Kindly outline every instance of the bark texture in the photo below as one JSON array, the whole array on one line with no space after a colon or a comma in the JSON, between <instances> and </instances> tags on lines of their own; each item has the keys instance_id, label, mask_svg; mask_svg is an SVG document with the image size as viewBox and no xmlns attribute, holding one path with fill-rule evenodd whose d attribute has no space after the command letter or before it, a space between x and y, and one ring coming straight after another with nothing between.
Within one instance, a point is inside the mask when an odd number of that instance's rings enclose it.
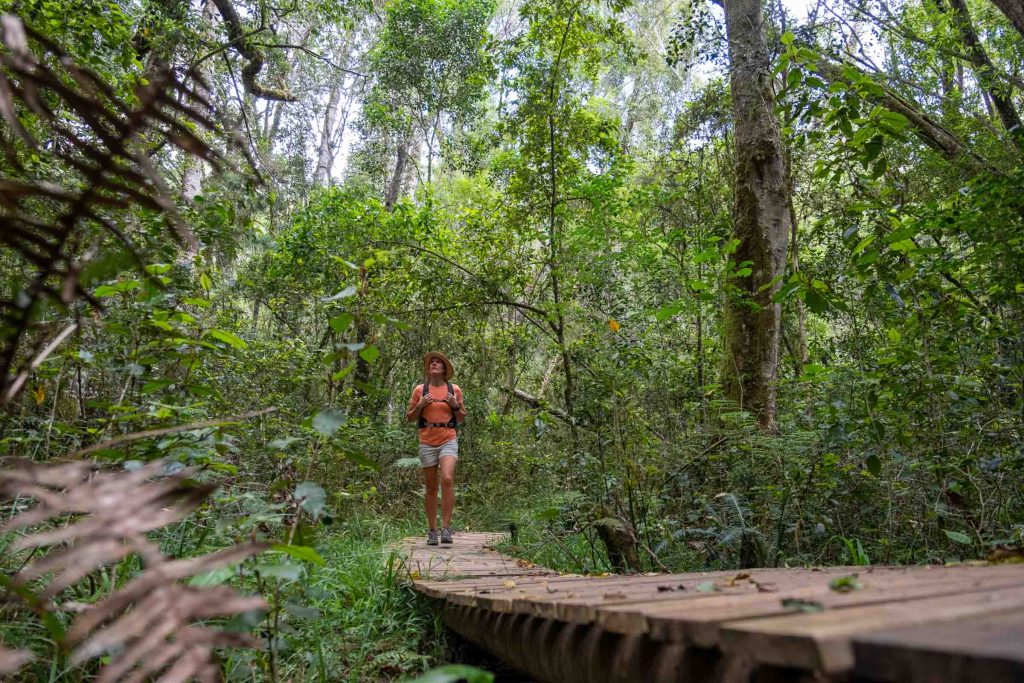
<instances>
[{"instance_id":1,"label":"bark texture","mask_svg":"<svg viewBox=\"0 0 1024 683\"><path fill-rule=\"evenodd\" d=\"M775 99L760 0L723 0L729 45L730 65L730 86L733 104L735 149L735 203L733 211L734 235L740 242L734 257L737 263L750 262L750 274L731 280L739 291L727 298L725 309L725 355L722 371L723 385L728 396L756 414L763 430L776 430L776 383L779 353L781 307L772 301L784 273L789 229L792 221L784 156L779 126L774 113Z\"/></svg>"}]
</instances>

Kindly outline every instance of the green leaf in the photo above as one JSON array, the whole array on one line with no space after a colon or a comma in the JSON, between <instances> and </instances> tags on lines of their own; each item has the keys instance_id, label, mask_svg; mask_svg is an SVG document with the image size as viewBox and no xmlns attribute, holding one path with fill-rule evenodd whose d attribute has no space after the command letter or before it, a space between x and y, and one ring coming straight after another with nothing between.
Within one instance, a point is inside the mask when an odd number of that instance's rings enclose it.
<instances>
[{"instance_id":1,"label":"green leaf","mask_svg":"<svg viewBox=\"0 0 1024 683\"><path fill-rule=\"evenodd\" d=\"M851 256L854 256L860 253L876 239L876 235L869 235L863 239L856 245L851 253Z\"/></svg>"},{"instance_id":2,"label":"green leaf","mask_svg":"<svg viewBox=\"0 0 1024 683\"><path fill-rule=\"evenodd\" d=\"M332 381L337 382L339 381L349 374L356 368L356 364L351 364L334 373L331 376Z\"/></svg>"},{"instance_id":3,"label":"green leaf","mask_svg":"<svg viewBox=\"0 0 1024 683\"><path fill-rule=\"evenodd\" d=\"M268 447L273 449L282 450L286 449L293 443L302 439L299 437L285 437L281 438L275 439L268 443Z\"/></svg>"},{"instance_id":4,"label":"green leaf","mask_svg":"<svg viewBox=\"0 0 1024 683\"><path fill-rule=\"evenodd\" d=\"M207 291L212 290L213 285L212 281L208 274L202 273L200 276L200 284L203 289Z\"/></svg>"},{"instance_id":5,"label":"green leaf","mask_svg":"<svg viewBox=\"0 0 1024 683\"><path fill-rule=\"evenodd\" d=\"M870 454L865 460L865 464L868 470L872 475L878 477L881 473L881 462L879 458L876 454Z\"/></svg>"},{"instance_id":6,"label":"green leaf","mask_svg":"<svg viewBox=\"0 0 1024 683\"><path fill-rule=\"evenodd\" d=\"M812 312L819 314L824 313L828 308L828 301L813 289L806 289L803 293L804 302Z\"/></svg>"},{"instance_id":7,"label":"green leaf","mask_svg":"<svg viewBox=\"0 0 1024 683\"><path fill-rule=\"evenodd\" d=\"M346 423L347 419L345 413L337 409L332 408L328 408L317 413L312 419L312 428L324 436L331 436Z\"/></svg>"},{"instance_id":8,"label":"green leaf","mask_svg":"<svg viewBox=\"0 0 1024 683\"><path fill-rule=\"evenodd\" d=\"M144 383L140 391L143 394L148 394L170 386L174 384L174 381L169 379L161 379Z\"/></svg>"},{"instance_id":9,"label":"green leaf","mask_svg":"<svg viewBox=\"0 0 1024 683\"><path fill-rule=\"evenodd\" d=\"M678 302L667 304L658 310L655 314L655 318L658 322L662 322L680 313L683 309L682 303Z\"/></svg>"},{"instance_id":10,"label":"green leaf","mask_svg":"<svg viewBox=\"0 0 1024 683\"><path fill-rule=\"evenodd\" d=\"M347 313L342 313L330 319L329 324L332 330L339 334L343 333L347 329L354 319L354 315Z\"/></svg>"},{"instance_id":11,"label":"green leaf","mask_svg":"<svg viewBox=\"0 0 1024 683\"><path fill-rule=\"evenodd\" d=\"M228 331L217 329L212 329L207 332L208 335L218 340L228 344L234 348L243 350L249 348L246 342L236 335Z\"/></svg>"},{"instance_id":12,"label":"green leaf","mask_svg":"<svg viewBox=\"0 0 1024 683\"><path fill-rule=\"evenodd\" d=\"M709 593L718 592L719 588L717 584L713 581L706 581L699 583L696 587L696 591L703 593Z\"/></svg>"},{"instance_id":13,"label":"green leaf","mask_svg":"<svg viewBox=\"0 0 1024 683\"><path fill-rule=\"evenodd\" d=\"M237 466L228 463L214 462L210 462L206 466L212 470L226 473L232 475L237 475L238 471Z\"/></svg>"},{"instance_id":14,"label":"green leaf","mask_svg":"<svg viewBox=\"0 0 1024 683\"><path fill-rule=\"evenodd\" d=\"M421 460L417 457L399 458L393 462L392 466L400 468L406 468L417 467L421 465Z\"/></svg>"},{"instance_id":15,"label":"green leaf","mask_svg":"<svg viewBox=\"0 0 1024 683\"><path fill-rule=\"evenodd\" d=\"M472 666L459 664L452 664L436 668L407 683L457 683L462 680L468 683L493 683L494 675L486 671Z\"/></svg>"},{"instance_id":16,"label":"green leaf","mask_svg":"<svg viewBox=\"0 0 1024 683\"><path fill-rule=\"evenodd\" d=\"M322 486L314 482L306 481L297 485L293 495L301 508L311 515L314 519L318 518L323 511L326 501L326 494Z\"/></svg>"},{"instance_id":17,"label":"green leaf","mask_svg":"<svg viewBox=\"0 0 1024 683\"><path fill-rule=\"evenodd\" d=\"M966 534L962 532L950 530L944 530L944 532L949 539L957 543L965 545L972 545L973 543L970 537Z\"/></svg>"},{"instance_id":18,"label":"green leaf","mask_svg":"<svg viewBox=\"0 0 1024 683\"><path fill-rule=\"evenodd\" d=\"M794 34L790 31L785 31L780 38L780 42L784 45L792 45L795 39Z\"/></svg>"},{"instance_id":19,"label":"green leaf","mask_svg":"<svg viewBox=\"0 0 1024 683\"><path fill-rule=\"evenodd\" d=\"M834 578L829 583L829 588L833 591L845 593L863 589L864 585L859 581L857 573Z\"/></svg>"},{"instance_id":20,"label":"green leaf","mask_svg":"<svg viewBox=\"0 0 1024 683\"><path fill-rule=\"evenodd\" d=\"M322 566L326 564L322 556L312 548L307 546L302 546L282 544L272 545L273 550L286 554L296 559L313 563ZM294 566L292 565L283 565L286 566Z\"/></svg>"},{"instance_id":21,"label":"green leaf","mask_svg":"<svg viewBox=\"0 0 1024 683\"><path fill-rule=\"evenodd\" d=\"M189 580L188 585L198 587L209 587L219 585L231 579L235 571L233 567L228 566L219 568L193 577Z\"/></svg>"},{"instance_id":22,"label":"green leaf","mask_svg":"<svg viewBox=\"0 0 1024 683\"><path fill-rule=\"evenodd\" d=\"M368 346L360 351L359 354L362 359L368 363L372 363L379 358L380 354L379 350L374 346Z\"/></svg>"}]
</instances>

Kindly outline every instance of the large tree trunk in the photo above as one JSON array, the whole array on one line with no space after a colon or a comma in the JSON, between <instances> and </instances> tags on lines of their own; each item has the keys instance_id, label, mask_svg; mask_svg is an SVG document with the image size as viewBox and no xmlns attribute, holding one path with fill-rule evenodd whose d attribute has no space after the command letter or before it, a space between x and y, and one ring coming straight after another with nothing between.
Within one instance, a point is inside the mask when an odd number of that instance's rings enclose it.
<instances>
[{"instance_id":1,"label":"large tree trunk","mask_svg":"<svg viewBox=\"0 0 1024 683\"><path fill-rule=\"evenodd\" d=\"M1024 38L1024 4L1019 0L992 0L993 4L998 7L1020 34Z\"/></svg>"},{"instance_id":2,"label":"large tree trunk","mask_svg":"<svg viewBox=\"0 0 1024 683\"><path fill-rule=\"evenodd\" d=\"M757 414L762 430L776 430L776 382L779 354L780 306L772 301L784 273L788 232L791 225L789 194L780 131L774 112L775 100L760 0L723 0L728 35L731 70L730 83L733 105L735 149L735 175L734 236L741 241L733 258L737 263L750 262L750 274L732 279L738 291L727 298L725 308L725 354L722 377L727 396Z\"/></svg>"},{"instance_id":3,"label":"large tree trunk","mask_svg":"<svg viewBox=\"0 0 1024 683\"><path fill-rule=\"evenodd\" d=\"M1024 149L1024 128L1021 124L1021 120L1012 99L1012 87L1005 83L1001 83L994 75L994 67L975 29L966 4L964 0L949 0L953 23L959 32L979 82L991 101L1004 128L1008 131L1015 146L1019 149Z\"/></svg>"},{"instance_id":4,"label":"large tree trunk","mask_svg":"<svg viewBox=\"0 0 1024 683\"><path fill-rule=\"evenodd\" d=\"M335 82L331 89L323 122L321 133L317 165L315 170L314 179L316 185L328 185L333 157L331 143L335 122L337 118L338 106L340 99L343 82L340 80Z\"/></svg>"}]
</instances>

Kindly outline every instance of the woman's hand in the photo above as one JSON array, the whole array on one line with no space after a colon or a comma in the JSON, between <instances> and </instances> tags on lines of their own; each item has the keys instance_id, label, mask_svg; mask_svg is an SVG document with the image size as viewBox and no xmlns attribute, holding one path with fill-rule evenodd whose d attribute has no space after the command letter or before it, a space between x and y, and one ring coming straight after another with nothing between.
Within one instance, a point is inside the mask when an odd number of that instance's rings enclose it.
<instances>
[{"instance_id":1,"label":"woman's hand","mask_svg":"<svg viewBox=\"0 0 1024 683\"><path fill-rule=\"evenodd\" d=\"M459 405L456 397L453 393L449 393L446 397L445 401L448 405L453 411L457 411L459 409Z\"/></svg>"},{"instance_id":2,"label":"woman's hand","mask_svg":"<svg viewBox=\"0 0 1024 683\"><path fill-rule=\"evenodd\" d=\"M417 410L421 410L429 404L435 401L434 400L429 393L424 393L418 403L416 407Z\"/></svg>"}]
</instances>

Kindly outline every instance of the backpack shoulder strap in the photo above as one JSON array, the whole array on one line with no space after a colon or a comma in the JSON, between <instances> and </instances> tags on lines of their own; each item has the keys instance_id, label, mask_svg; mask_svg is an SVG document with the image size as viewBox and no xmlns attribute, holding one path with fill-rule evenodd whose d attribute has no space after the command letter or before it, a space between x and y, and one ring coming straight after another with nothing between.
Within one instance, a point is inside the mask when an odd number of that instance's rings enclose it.
<instances>
[{"instance_id":1,"label":"backpack shoulder strap","mask_svg":"<svg viewBox=\"0 0 1024 683\"><path fill-rule=\"evenodd\" d=\"M421 429L427 426L426 420L421 410L421 412L417 422L417 427ZM421 391L421 397L428 395L428 382L424 382L420 387Z\"/></svg>"}]
</instances>

